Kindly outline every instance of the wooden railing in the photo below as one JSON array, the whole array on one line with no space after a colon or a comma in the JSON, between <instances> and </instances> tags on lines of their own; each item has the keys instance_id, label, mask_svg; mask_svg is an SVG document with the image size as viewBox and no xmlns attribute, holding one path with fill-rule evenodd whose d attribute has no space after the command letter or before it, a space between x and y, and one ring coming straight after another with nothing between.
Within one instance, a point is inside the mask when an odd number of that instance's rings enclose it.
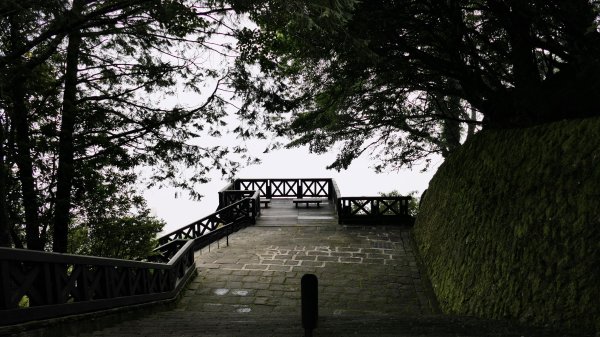
<instances>
[{"instance_id":1,"label":"wooden railing","mask_svg":"<svg viewBox=\"0 0 600 337\"><path fill-rule=\"evenodd\" d=\"M292 179L284 178L286 179L236 179L233 183L233 189L238 190L254 190L259 191L261 197L270 198L295 198L314 197L327 198L331 199L332 195L332 186L336 186L332 179L328 178L318 179L313 178L309 179L304 178Z\"/></svg>"},{"instance_id":2,"label":"wooden railing","mask_svg":"<svg viewBox=\"0 0 600 337\"><path fill-rule=\"evenodd\" d=\"M338 187L334 179L328 178L319 179L315 178L308 179L304 178L290 179L236 179L219 193L223 195L219 200L225 200L229 198L233 200L253 191L258 191L261 197L270 198L325 198L330 199L335 208L339 224L367 224L372 225L381 224L410 225L414 224L414 218L409 213L408 207L411 197L341 197Z\"/></svg>"},{"instance_id":3,"label":"wooden railing","mask_svg":"<svg viewBox=\"0 0 600 337\"><path fill-rule=\"evenodd\" d=\"M172 255L167 263L155 263L63 254L0 247L0 325L5 325L101 310L174 298L195 271L193 241L186 243Z\"/></svg>"},{"instance_id":4,"label":"wooden railing","mask_svg":"<svg viewBox=\"0 0 600 337\"><path fill-rule=\"evenodd\" d=\"M254 192L247 196L189 225L162 236L158 239L160 246L155 249L155 255L148 258L151 262L145 262L63 254L8 248L0 248L0 326L115 308L175 298L195 272L194 251L231 234L246 225L253 224L260 211L258 192Z\"/></svg>"},{"instance_id":5,"label":"wooden railing","mask_svg":"<svg viewBox=\"0 0 600 337\"><path fill-rule=\"evenodd\" d=\"M332 202L335 208L337 214L339 214L340 209L339 211L338 204L339 206L339 201L338 201L341 196L339 189L334 179L331 179L329 186L329 199L333 201Z\"/></svg>"},{"instance_id":6,"label":"wooden railing","mask_svg":"<svg viewBox=\"0 0 600 337\"><path fill-rule=\"evenodd\" d=\"M338 198L337 204L338 220L339 224L385 224L414 225L414 219L409 213L409 204L411 197L397 196L399 197L344 197Z\"/></svg>"},{"instance_id":7,"label":"wooden railing","mask_svg":"<svg viewBox=\"0 0 600 337\"><path fill-rule=\"evenodd\" d=\"M255 198L255 195L260 198L258 191L250 190L223 190L218 192L219 204L217 210L223 208L241 200L245 198Z\"/></svg>"},{"instance_id":8,"label":"wooden railing","mask_svg":"<svg viewBox=\"0 0 600 337\"><path fill-rule=\"evenodd\" d=\"M408 203L411 197L341 197L334 179L237 179L219 192L219 209L210 215L158 238L160 245L148 260L154 262L144 262L6 248L0 248L0 325L6 325L145 303L174 298L195 272L194 251L231 234L246 225L254 224L256 217L260 215L260 198L302 198L307 197L328 198L336 208L340 223L379 223L412 224L415 220L408 214Z\"/></svg>"},{"instance_id":9,"label":"wooden railing","mask_svg":"<svg viewBox=\"0 0 600 337\"><path fill-rule=\"evenodd\" d=\"M243 226L255 223L255 219L260 213L260 206L258 203L259 193L254 191L252 197L247 197L222 208L211 214L188 225L167 234L158 239L160 245L159 250L165 250L164 245L176 240L194 240L194 249L199 249L214 241L227 236L243 227Z\"/></svg>"}]
</instances>

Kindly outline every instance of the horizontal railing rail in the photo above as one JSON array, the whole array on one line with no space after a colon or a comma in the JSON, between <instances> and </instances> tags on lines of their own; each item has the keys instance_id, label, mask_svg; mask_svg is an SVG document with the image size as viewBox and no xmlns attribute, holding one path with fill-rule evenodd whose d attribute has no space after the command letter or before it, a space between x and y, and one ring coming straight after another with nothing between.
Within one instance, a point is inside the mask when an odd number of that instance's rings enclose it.
<instances>
[{"instance_id":1,"label":"horizontal railing rail","mask_svg":"<svg viewBox=\"0 0 600 337\"><path fill-rule=\"evenodd\" d=\"M183 245L171 258L167 263L156 263L54 253L8 248L0 248L0 325L5 325L101 310L162 300L174 297L195 271L192 241Z\"/></svg>"},{"instance_id":2,"label":"horizontal railing rail","mask_svg":"<svg viewBox=\"0 0 600 337\"><path fill-rule=\"evenodd\" d=\"M342 197L338 198L337 203L338 220L340 224L369 223L409 225L414 224L414 219L409 212L409 204L412 198L409 196L399 196L395 197Z\"/></svg>"}]
</instances>

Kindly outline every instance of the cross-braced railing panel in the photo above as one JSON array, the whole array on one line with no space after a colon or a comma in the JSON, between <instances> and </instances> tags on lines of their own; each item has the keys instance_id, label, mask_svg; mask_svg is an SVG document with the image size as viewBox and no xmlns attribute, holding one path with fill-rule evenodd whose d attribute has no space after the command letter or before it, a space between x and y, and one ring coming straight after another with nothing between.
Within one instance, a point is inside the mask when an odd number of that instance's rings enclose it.
<instances>
[{"instance_id":1,"label":"cross-braced railing panel","mask_svg":"<svg viewBox=\"0 0 600 337\"><path fill-rule=\"evenodd\" d=\"M235 185L238 190L259 191L260 197L266 197L270 194L269 189L269 179L246 179L244 180L237 180Z\"/></svg>"},{"instance_id":2,"label":"cross-braced railing panel","mask_svg":"<svg viewBox=\"0 0 600 337\"><path fill-rule=\"evenodd\" d=\"M410 199L380 199L379 202L379 213L387 215L404 215L409 214L409 203Z\"/></svg>"},{"instance_id":3,"label":"cross-braced railing panel","mask_svg":"<svg viewBox=\"0 0 600 337\"><path fill-rule=\"evenodd\" d=\"M330 180L306 179L299 181L302 189L303 196L308 197L329 197L329 190Z\"/></svg>"},{"instance_id":4,"label":"cross-braced railing panel","mask_svg":"<svg viewBox=\"0 0 600 337\"><path fill-rule=\"evenodd\" d=\"M328 178L300 178L298 179L287 178L283 179L236 179L233 185L237 190L255 190L259 191L261 197L272 198L292 198L315 197L321 197L331 199L337 198L339 192L332 179Z\"/></svg>"},{"instance_id":5,"label":"cross-braced railing panel","mask_svg":"<svg viewBox=\"0 0 600 337\"><path fill-rule=\"evenodd\" d=\"M190 240L195 238L215 229L222 223L218 215L212 214L195 222L185 227L179 229L171 233L164 236L159 239L159 243L163 244L173 240Z\"/></svg>"},{"instance_id":6,"label":"cross-braced railing panel","mask_svg":"<svg viewBox=\"0 0 600 337\"><path fill-rule=\"evenodd\" d=\"M342 197L337 199L338 218L340 223L362 223L403 224L412 225L414 219L409 213L409 203L412 197L400 197Z\"/></svg>"},{"instance_id":7,"label":"cross-braced railing panel","mask_svg":"<svg viewBox=\"0 0 600 337\"><path fill-rule=\"evenodd\" d=\"M349 200L348 205L345 205L345 209L349 209L349 214L352 215L371 215L373 214L372 209L373 211L373 204L372 200Z\"/></svg>"},{"instance_id":8,"label":"cross-braced railing panel","mask_svg":"<svg viewBox=\"0 0 600 337\"><path fill-rule=\"evenodd\" d=\"M271 188L271 192L273 197L297 197L299 193L298 192L299 181L294 179L271 179L270 182Z\"/></svg>"}]
</instances>

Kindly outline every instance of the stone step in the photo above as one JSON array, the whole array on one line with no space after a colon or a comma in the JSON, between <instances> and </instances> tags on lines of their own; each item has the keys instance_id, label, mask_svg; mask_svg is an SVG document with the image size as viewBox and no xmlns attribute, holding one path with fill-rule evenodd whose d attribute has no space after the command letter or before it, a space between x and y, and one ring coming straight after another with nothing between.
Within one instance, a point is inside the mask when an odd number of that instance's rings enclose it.
<instances>
[{"instance_id":1,"label":"stone step","mask_svg":"<svg viewBox=\"0 0 600 337\"><path fill-rule=\"evenodd\" d=\"M389 336L406 337L426 336L439 337L462 336L518 337L523 336L534 337L541 336L570 336L564 333L537 328L519 326L511 323L478 319L466 317L437 316L405 316L401 317L380 315L366 316L341 315L320 317L317 328L313 333L314 337L358 336L371 337ZM258 315L217 315L211 313L171 311L155 314L142 319L126 322L92 333L86 334L82 336L111 336L118 337L141 336L279 336L303 336L304 332L299 315L262 316Z\"/></svg>"}]
</instances>

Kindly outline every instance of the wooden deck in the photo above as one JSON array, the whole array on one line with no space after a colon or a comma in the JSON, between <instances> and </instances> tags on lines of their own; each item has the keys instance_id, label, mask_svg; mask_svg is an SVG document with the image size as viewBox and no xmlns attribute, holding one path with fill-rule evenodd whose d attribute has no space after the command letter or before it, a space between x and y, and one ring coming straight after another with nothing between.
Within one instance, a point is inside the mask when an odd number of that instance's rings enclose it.
<instances>
[{"instance_id":1,"label":"wooden deck","mask_svg":"<svg viewBox=\"0 0 600 337\"><path fill-rule=\"evenodd\" d=\"M324 199L319 208L312 204L309 208L303 207L296 208L291 198L289 199L273 199L270 204L269 208L261 208L261 216L256 219L256 226L286 226L337 226L337 221L335 213L335 208L331 200Z\"/></svg>"}]
</instances>

